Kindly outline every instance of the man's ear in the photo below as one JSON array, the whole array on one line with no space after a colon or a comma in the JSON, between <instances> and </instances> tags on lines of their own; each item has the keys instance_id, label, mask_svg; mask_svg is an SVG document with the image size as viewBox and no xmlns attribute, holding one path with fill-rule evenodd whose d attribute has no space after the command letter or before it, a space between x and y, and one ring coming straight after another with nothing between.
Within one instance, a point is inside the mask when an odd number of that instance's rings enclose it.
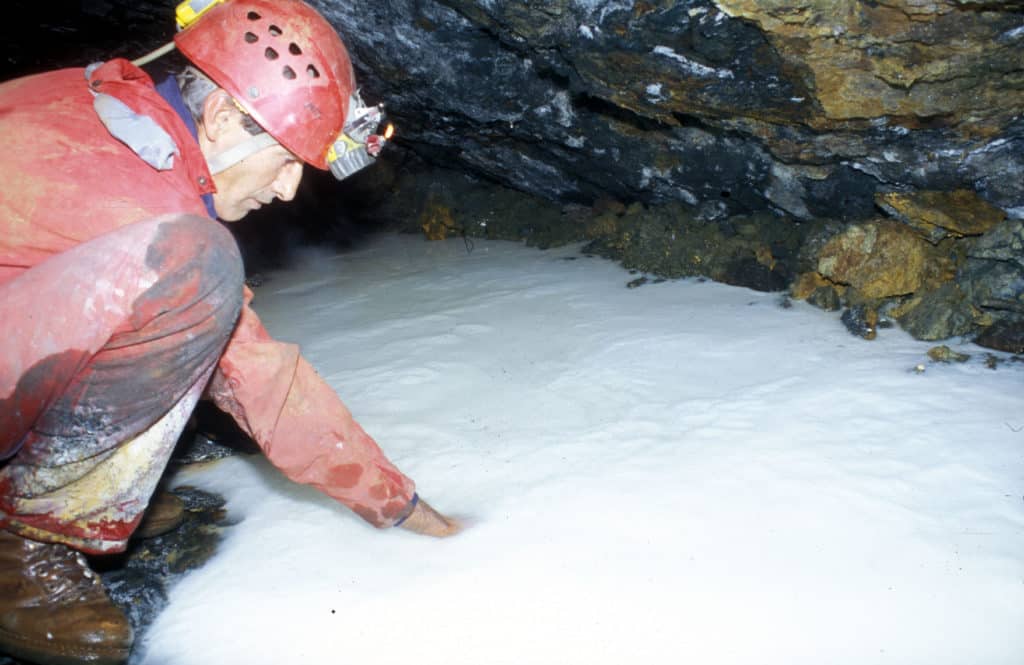
<instances>
[{"instance_id":1,"label":"man's ear","mask_svg":"<svg viewBox=\"0 0 1024 665\"><path fill-rule=\"evenodd\" d=\"M236 106L230 95L222 89L218 89L208 95L203 104L202 124L200 128L209 142L214 143L233 130L235 125L239 125L241 112Z\"/></svg>"}]
</instances>

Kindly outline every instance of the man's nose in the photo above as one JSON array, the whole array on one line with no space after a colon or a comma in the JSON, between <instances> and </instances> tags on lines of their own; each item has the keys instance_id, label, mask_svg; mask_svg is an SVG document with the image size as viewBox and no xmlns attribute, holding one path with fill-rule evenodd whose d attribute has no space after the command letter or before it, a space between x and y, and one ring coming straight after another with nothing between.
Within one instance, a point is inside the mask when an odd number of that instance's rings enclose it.
<instances>
[{"instance_id":1,"label":"man's nose","mask_svg":"<svg viewBox=\"0 0 1024 665\"><path fill-rule=\"evenodd\" d=\"M278 199L284 201L290 201L295 197L303 172L303 163L299 162L290 162L282 167L273 185L273 190Z\"/></svg>"}]
</instances>

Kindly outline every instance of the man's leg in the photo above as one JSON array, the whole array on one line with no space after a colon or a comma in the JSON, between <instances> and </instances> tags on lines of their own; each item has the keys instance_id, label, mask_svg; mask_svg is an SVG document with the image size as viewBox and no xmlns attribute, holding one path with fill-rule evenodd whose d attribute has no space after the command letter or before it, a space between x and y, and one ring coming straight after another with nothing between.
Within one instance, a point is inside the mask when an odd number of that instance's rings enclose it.
<instances>
[{"instance_id":1,"label":"man's leg","mask_svg":"<svg viewBox=\"0 0 1024 665\"><path fill-rule=\"evenodd\" d=\"M126 653L132 639L126 622L112 605L90 571L64 545L96 553L121 550L137 524L171 452L230 335L240 310L243 273L237 248L229 233L215 222L193 217L171 217L133 224L80 245L29 270L0 287L0 335L10 362L0 368L0 457L11 457L0 465L0 526L17 535L0 535L0 648L60 662L116 662ZM73 595L45 582L52 574L77 582Z\"/></svg>"}]
</instances>

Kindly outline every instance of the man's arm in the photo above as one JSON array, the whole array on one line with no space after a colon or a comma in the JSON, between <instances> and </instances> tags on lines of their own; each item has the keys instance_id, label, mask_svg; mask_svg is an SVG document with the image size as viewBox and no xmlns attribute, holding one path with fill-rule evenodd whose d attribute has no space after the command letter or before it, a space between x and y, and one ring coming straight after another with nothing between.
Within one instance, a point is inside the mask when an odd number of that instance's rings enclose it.
<instances>
[{"instance_id":1,"label":"man's arm","mask_svg":"<svg viewBox=\"0 0 1024 665\"><path fill-rule=\"evenodd\" d=\"M415 484L390 462L375 442L355 421L335 392L300 355L297 346L274 341L263 327L255 313L246 305L207 392L218 407L232 415L236 421L260 446L270 461L294 481L313 486L346 505L368 522L378 527L393 527L407 512L411 530L429 535L449 535L457 530L454 523L426 506L416 511Z\"/></svg>"}]
</instances>

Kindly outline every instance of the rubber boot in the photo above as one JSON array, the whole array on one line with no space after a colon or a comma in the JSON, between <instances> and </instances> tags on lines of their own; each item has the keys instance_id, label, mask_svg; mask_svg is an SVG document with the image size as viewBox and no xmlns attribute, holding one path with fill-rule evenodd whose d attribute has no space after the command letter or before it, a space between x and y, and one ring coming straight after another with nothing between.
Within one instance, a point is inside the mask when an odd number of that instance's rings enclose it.
<instances>
[{"instance_id":1,"label":"rubber boot","mask_svg":"<svg viewBox=\"0 0 1024 665\"><path fill-rule=\"evenodd\" d=\"M133 641L132 629L125 615L110 600L98 575L89 568L82 554L63 545L37 542L0 530L0 651L42 665L117 665L127 660Z\"/></svg>"}]
</instances>

